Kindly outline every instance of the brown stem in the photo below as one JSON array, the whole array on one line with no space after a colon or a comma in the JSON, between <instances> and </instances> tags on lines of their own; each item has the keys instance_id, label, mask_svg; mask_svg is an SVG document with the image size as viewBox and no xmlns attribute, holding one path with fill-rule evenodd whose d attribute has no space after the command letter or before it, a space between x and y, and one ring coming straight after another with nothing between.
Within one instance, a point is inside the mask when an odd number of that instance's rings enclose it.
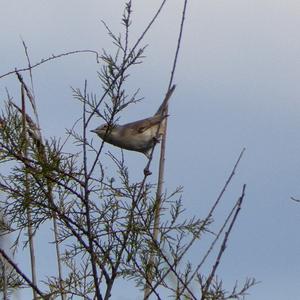
<instances>
[{"instance_id":1,"label":"brown stem","mask_svg":"<svg viewBox=\"0 0 300 300\"><path fill-rule=\"evenodd\" d=\"M32 94L23 79L20 73L16 71L17 76L23 88L22 100L24 96L24 90L25 90L27 96L33 109L36 121L36 125L30 117L25 111L25 108L23 114L23 108L21 111L24 120L24 113L25 115L25 121L29 126L30 128L28 132L33 134L33 139L43 158L46 163L47 156L40 127L38 114L34 95ZM65 300L65 296L63 291L63 287L61 259L58 237L57 219L56 213L54 212L52 213L53 225L54 236L56 251L56 255L58 270L59 284L61 295L61 299ZM53 203L53 199L52 184L50 180L47 180L47 197L49 202ZM31 71L31 64L28 53L26 45L23 40L23 44L30 69L30 74L32 89L33 91L33 79ZM20 111L18 106L12 102L13 105Z\"/></svg>"},{"instance_id":2,"label":"brown stem","mask_svg":"<svg viewBox=\"0 0 300 300\"><path fill-rule=\"evenodd\" d=\"M31 215L30 208L30 198L29 194L28 177L29 174L27 170L27 167L25 165L26 171L25 169L26 175L25 183L26 187L26 195L24 201L24 202L27 207L27 211L28 231L29 247L30 251L31 265L32 281L35 286L37 286L36 266L35 255L35 251L33 239L33 232ZM21 89L22 111L22 118L23 128L24 150L24 157L27 158L27 147L28 143L27 138L26 121L25 100L24 88L24 84L21 84ZM37 300L37 294L35 289L33 289L33 298Z\"/></svg>"},{"instance_id":3,"label":"brown stem","mask_svg":"<svg viewBox=\"0 0 300 300\"><path fill-rule=\"evenodd\" d=\"M8 72L2 75L0 75L0 79L9 75L15 74L17 72L21 72L30 70L47 62L66 56L74 54L83 53L92 53L96 54L97 64L99 61L99 55L97 51L91 50L74 50L76 51L65 52L67 53L62 53L58 55L52 55L52 56L45 59L41 59L39 62L32 65L28 67L17 69Z\"/></svg>"},{"instance_id":4,"label":"brown stem","mask_svg":"<svg viewBox=\"0 0 300 300\"><path fill-rule=\"evenodd\" d=\"M96 258L96 254L94 250L93 235L93 230L91 221L90 216L91 215L90 211L89 194L90 196L89 183L89 177L87 164L86 133L87 128L86 125L86 101L83 102L83 137L84 141L83 146L83 154L84 176L85 183L84 186L84 197L83 202L85 206L85 213L87 225L87 231L91 264L92 269L95 288L95 293L96 299L101 300L103 299L100 292L98 276ZM84 97L86 98L87 88L87 81L85 81Z\"/></svg>"},{"instance_id":5,"label":"brown stem","mask_svg":"<svg viewBox=\"0 0 300 300\"><path fill-rule=\"evenodd\" d=\"M202 295L201 300L205 300L206 299L206 295L209 288L213 279L217 269L220 263L222 255L224 254L227 244L228 239L231 231L236 221L238 215L240 211L243 200L245 195L245 191L246 185L244 184L242 189L242 193L237 202L236 206L236 210L228 229L228 230L225 234L224 238L219 251L218 255L214 264L211 272L207 279L203 289L202 291Z\"/></svg>"},{"instance_id":6,"label":"brown stem","mask_svg":"<svg viewBox=\"0 0 300 300\"><path fill-rule=\"evenodd\" d=\"M203 222L203 228L205 227L211 217L213 213L223 196L235 173L239 163L244 153L245 149L246 148L244 148L239 155L239 156L232 170L223 187L215 202L212 207L207 216ZM194 235L193 237L179 257L178 256L177 262L182 260L183 257L191 247L194 243L197 238L197 235ZM174 264L170 266L168 270L162 275L160 280L154 285L154 289L156 289L159 285L167 276L170 272L173 272L173 267L175 267L175 261ZM188 288L186 285L183 285L183 290Z\"/></svg>"},{"instance_id":7,"label":"brown stem","mask_svg":"<svg viewBox=\"0 0 300 300\"><path fill-rule=\"evenodd\" d=\"M36 284L33 283L19 268L9 257L2 248L0 248L0 252L1 254L4 258L14 269L28 284L35 292L37 294L41 296L43 300L44 298L45 300L44 294L39 289Z\"/></svg>"},{"instance_id":8,"label":"brown stem","mask_svg":"<svg viewBox=\"0 0 300 300\"><path fill-rule=\"evenodd\" d=\"M162 139L160 155L159 170L157 189L156 196L155 208L154 225L153 236L154 240L157 240L159 234L159 230L161 207L161 201L163 185L164 178L165 158L166 145L167 133L167 118L165 122L164 134ZM178 56L182 38L184 23L186 12L187 4L187 0L185 0L182 12L182 16L177 44L171 74L168 89L168 93L171 89L172 85L177 63ZM148 282L152 282L153 278L152 270L154 261L154 257L150 255L149 264L149 275ZM144 290L144 299L148 299L151 292L147 283ZM168 105L167 103L164 113L167 114L168 112Z\"/></svg>"}]
</instances>

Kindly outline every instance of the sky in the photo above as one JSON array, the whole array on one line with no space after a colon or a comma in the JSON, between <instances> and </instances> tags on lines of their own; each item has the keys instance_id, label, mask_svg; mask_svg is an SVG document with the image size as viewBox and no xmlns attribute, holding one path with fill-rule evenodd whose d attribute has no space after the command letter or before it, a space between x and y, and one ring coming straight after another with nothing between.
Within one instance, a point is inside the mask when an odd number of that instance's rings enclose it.
<instances>
[{"instance_id":1,"label":"sky","mask_svg":"<svg viewBox=\"0 0 300 300\"><path fill-rule=\"evenodd\" d=\"M246 184L246 195L243 206L218 272L228 289L238 280L242 282L246 277L254 277L261 282L249 291L248 300L279 299L293 300L297 297L300 274L300 205L292 201L290 197L300 198L300 84L300 42L299 38L300 18L300 2L291 0L226 0L189 1L180 55L174 80L178 86L170 103L167 150L165 189L171 191L181 184L184 188L183 199L187 215L205 216L225 182L241 150L246 149L233 181L215 216L216 222L222 220L240 194L242 185ZM116 33L122 30L120 21L125 1L76 0L54 1L39 0L9 1L0 0L0 36L2 43L0 50L0 75L27 64L21 40L26 42L32 62L67 51L83 49L113 49L101 20L105 21ZM70 56L41 66L34 70L34 83L40 117L44 136L65 137L65 128L70 128L80 114L80 106L72 97L71 87L82 88L87 78L89 90L101 95L101 87L96 75L100 67L91 53ZM173 0L169 2L143 42L148 45L144 63L133 70L128 84L130 89L140 88L140 95L145 99L140 103L129 108L122 116L120 122L125 123L153 114L159 105L167 88L176 44L183 1ZM140 35L161 2L160 1L133 1L132 43ZM13 75L0 80L0 99L5 99L6 87L14 98L18 98L19 88ZM139 173L145 165L145 158L138 153L125 152L126 158L135 176L140 177ZM200 249L196 247L191 251L191 259L197 261ZM125 299L116 293L111 299ZM113 150L112 146L106 145L106 150ZM26 265L25 261L19 261L20 265ZM43 242L47 246L47 235Z\"/></svg>"}]
</instances>

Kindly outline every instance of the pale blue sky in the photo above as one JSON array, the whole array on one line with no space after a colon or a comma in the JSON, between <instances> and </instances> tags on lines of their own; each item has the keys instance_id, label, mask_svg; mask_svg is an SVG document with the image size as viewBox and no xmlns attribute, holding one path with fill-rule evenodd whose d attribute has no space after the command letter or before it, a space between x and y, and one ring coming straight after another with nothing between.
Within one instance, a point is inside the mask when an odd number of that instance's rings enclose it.
<instances>
[{"instance_id":1,"label":"pale blue sky","mask_svg":"<svg viewBox=\"0 0 300 300\"><path fill-rule=\"evenodd\" d=\"M246 151L235 178L215 218L222 218L239 194L243 183L247 184L245 202L218 272L229 289L235 281L254 276L261 283L251 289L247 300L293 300L297 298L300 274L300 206L290 200L290 196L300 197L300 83L300 41L299 37L300 19L300 2L289 0L220 0L194 1L189 2L183 41L175 80L177 88L170 106L166 169L166 189L171 190L180 185L184 186L183 198L188 214L205 215L224 183L241 149L246 146ZM109 49L110 42L100 21L104 20L117 32L121 31L120 19L124 1L81 1L77 0L53 1L40 0L8 1L0 0L1 74L26 64L20 37L26 41L33 62L64 51L80 49ZM82 87L84 80L88 79L90 89L100 94L96 73L99 67L93 55L78 55L59 60L40 67L34 71L36 93L41 122L46 136L63 136L66 128L71 126L80 113L80 107L72 98L71 87ZM141 88L141 96L145 97L144 102L129 109L122 117L121 122L133 121L138 117L145 117L153 113L159 105L167 85L177 37L178 25L183 1L171 0L144 41L148 45L144 64L136 68L132 74L129 89ZM160 1L133 1L132 41L141 33ZM6 86L12 95L17 97L19 92L14 77L0 80L0 94L3 100ZM126 152L129 166L134 170L136 165L143 167L146 161L142 155ZM193 249L191 258L197 262L200 246ZM48 247L45 236L41 248ZM125 299L114 294L113 299ZM105 148L112 151L112 145Z\"/></svg>"}]
</instances>

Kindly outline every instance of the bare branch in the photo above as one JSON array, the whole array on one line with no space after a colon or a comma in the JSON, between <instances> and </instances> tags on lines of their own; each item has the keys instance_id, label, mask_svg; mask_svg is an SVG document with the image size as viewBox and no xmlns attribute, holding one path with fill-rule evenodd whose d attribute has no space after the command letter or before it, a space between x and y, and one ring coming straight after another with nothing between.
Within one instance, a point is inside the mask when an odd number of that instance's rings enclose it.
<instances>
[{"instance_id":1,"label":"bare branch","mask_svg":"<svg viewBox=\"0 0 300 300\"><path fill-rule=\"evenodd\" d=\"M22 72L31 70L47 62L60 58L71 55L75 54L84 53L91 53L96 54L96 60L98 64L99 62L99 55L97 51L91 50L74 50L76 51L72 51L64 53L63 53L56 55L52 54L52 56L45 59L40 59L42 60L28 67L16 69L12 71L10 71L2 75L0 75L0 79L10 75L14 74L18 72Z\"/></svg>"},{"instance_id":2,"label":"bare branch","mask_svg":"<svg viewBox=\"0 0 300 300\"><path fill-rule=\"evenodd\" d=\"M45 299L46 299L45 296L39 288L23 273L20 269L9 257L2 248L0 248L0 252L1 254L5 259L15 270L28 284L35 292Z\"/></svg>"},{"instance_id":3,"label":"bare branch","mask_svg":"<svg viewBox=\"0 0 300 300\"><path fill-rule=\"evenodd\" d=\"M229 236L234 225L241 208L242 203L245 195L245 191L246 185L244 184L242 189L242 193L238 200L236 204L236 210L228 229L225 235L222 243L217 257L215 263L207 280L202 291L202 298L200 299L205 300L206 298L206 294L211 284L213 278L220 263L222 255L223 255L226 249Z\"/></svg>"}]
</instances>

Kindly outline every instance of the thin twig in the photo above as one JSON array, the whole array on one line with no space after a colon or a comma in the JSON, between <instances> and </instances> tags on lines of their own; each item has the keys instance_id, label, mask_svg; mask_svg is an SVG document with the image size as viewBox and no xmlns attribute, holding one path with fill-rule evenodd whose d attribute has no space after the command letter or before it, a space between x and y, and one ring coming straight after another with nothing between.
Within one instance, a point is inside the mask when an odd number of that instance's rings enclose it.
<instances>
[{"instance_id":1,"label":"thin twig","mask_svg":"<svg viewBox=\"0 0 300 300\"><path fill-rule=\"evenodd\" d=\"M28 51L28 48L24 40L22 38L22 42L24 49L28 64L29 71L31 84L31 88L33 96L33 99L35 99L34 87L33 80L32 70L31 63ZM37 118L37 123L39 126L38 117L37 111L35 106L36 102L34 100L34 105L33 109L35 114Z\"/></svg>"},{"instance_id":2,"label":"thin twig","mask_svg":"<svg viewBox=\"0 0 300 300\"><path fill-rule=\"evenodd\" d=\"M9 257L2 248L0 248L0 252L1 254L5 259L14 269L28 284L32 289L44 299L45 299L44 295L40 289L29 279Z\"/></svg>"},{"instance_id":3,"label":"thin twig","mask_svg":"<svg viewBox=\"0 0 300 300\"><path fill-rule=\"evenodd\" d=\"M221 191L211 209L208 214L203 223L203 229L205 225L206 226L214 211L220 201L222 197L233 177L236 171L238 165L242 157L245 150L245 148L243 148L232 170L223 187ZM179 261L181 261L184 256L194 243L198 236L196 235L195 234L189 243L182 252L180 256L178 257L177 262L174 263L173 266ZM154 286L155 290L157 288L161 281L165 279L172 270L170 267L161 277L160 281L157 282Z\"/></svg>"},{"instance_id":4,"label":"thin twig","mask_svg":"<svg viewBox=\"0 0 300 300\"><path fill-rule=\"evenodd\" d=\"M37 147L45 162L47 161L47 155L45 151L45 146L44 144L40 126L39 124L39 120L36 103L34 95L30 91L23 79L22 75L16 71L17 77L21 84L24 88L28 99L31 105L36 119L36 123L31 119L29 115L25 112L25 117L26 121L29 126L27 130L29 134L32 138ZM58 238L58 234L57 217L54 211L52 214L54 237L55 243L58 272L59 282L61 294L61 299L64 300L65 298L63 291L63 287L61 258L59 245ZM48 190L47 195L49 202L53 202L52 182L49 180L47 180L47 186ZM23 42L29 66L31 66L29 57L25 43ZM10 101L14 107L24 115L22 110L14 103ZM30 70L30 75L32 87L33 87L33 79L31 69Z\"/></svg>"},{"instance_id":5,"label":"thin twig","mask_svg":"<svg viewBox=\"0 0 300 300\"><path fill-rule=\"evenodd\" d=\"M300 201L300 199L294 198L295 197L290 197L291 199L292 200L299 203Z\"/></svg>"},{"instance_id":6,"label":"thin twig","mask_svg":"<svg viewBox=\"0 0 300 300\"><path fill-rule=\"evenodd\" d=\"M96 60L98 64L99 62L99 55L97 51L91 50L74 50L76 51L72 51L64 53L63 53L56 55L53 54L52 56L45 59L40 59L42 60L34 64L29 67L27 67L16 69L12 71L10 71L2 75L0 75L0 79L9 75L15 74L17 72L22 72L27 71L43 64L50 61L66 56L81 53L91 53L96 54Z\"/></svg>"},{"instance_id":7,"label":"thin twig","mask_svg":"<svg viewBox=\"0 0 300 300\"><path fill-rule=\"evenodd\" d=\"M232 179L235 174L237 167L246 149L244 148L243 148L233 168L231 173L226 182L224 186L216 200L209 213L205 220L205 223L210 219L215 209L219 203L228 186Z\"/></svg>"},{"instance_id":8,"label":"thin twig","mask_svg":"<svg viewBox=\"0 0 300 300\"><path fill-rule=\"evenodd\" d=\"M36 145L39 149L45 161L47 160L47 156L45 150L45 144L44 146L39 120L33 87L33 80L31 64L28 52L27 47L24 41L22 40L28 62L32 88L33 93L31 93L29 89L23 79L23 78L19 72L16 72L18 79L24 87L28 98L32 107L36 120L36 124L32 121L30 117L26 113L26 119L32 122L28 123L32 126L32 132L35 138ZM58 239L58 234L57 217L55 212L52 213L53 226L56 254L58 271L59 283L61 295L61 299L64 300L65 296L63 292L63 287L62 270L60 249ZM47 197L50 202L53 202L52 183L47 179L47 184L48 190Z\"/></svg>"},{"instance_id":9,"label":"thin twig","mask_svg":"<svg viewBox=\"0 0 300 300\"><path fill-rule=\"evenodd\" d=\"M9 300L8 293L9 293L8 288L9 290L9 283L7 263L4 258L0 256L1 271L2 289L3 300ZM0 226L1 235L6 230L2 230L2 224L6 224L2 215L0 215L0 223L2 223ZM4 237L2 236L0 236L0 247L2 246Z\"/></svg>"},{"instance_id":10,"label":"thin twig","mask_svg":"<svg viewBox=\"0 0 300 300\"><path fill-rule=\"evenodd\" d=\"M83 154L84 176L85 180L84 189L84 194L83 203L85 206L86 211L85 212L87 227L87 231L90 251L90 257L93 275L94 284L95 288L95 296L97 300L102 300L103 298L100 292L98 277L96 261L96 253L94 252L93 235L93 230L91 221L90 217L90 208L89 197L90 193L89 186L89 180L87 162L87 153L86 144L87 146L86 137L86 133L87 129L86 124L86 101L83 101L83 119L82 117L83 125ZM87 92L87 81L85 81L84 93L84 97L86 98Z\"/></svg>"},{"instance_id":11,"label":"thin twig","mask_svg":"<svg viewBox=\"0 0 300 300\"><path fill-rule=\"evenodd\" d=\"M96 106L88 118L86 124L88 125L94 115L98 110L100 105L110 90L111 88L122 74L130 65L123 67L124 66L125 66L129 59L131 59L136 49L147 33L159 15L163 8L167 0L163 0L161 4L153 17L150 21L145 29L137 40L136 42L129 53L128 53L127 57L124 62L123 60L123 65L120 70L116 75L114 79L103 94L101 98Z\"/></svg>"},{"instance_id":12,"label":"thin twig","mask_svg":"<svg viewBox=\"0 0 300 300\"><path fill-rule=\"evenodd\" d=\"M242 193L237 202L236 206L236 210L228 229L225 235L222 243L217 257L214 265L210 274L207 279L203 290L202 291L202 295L201 299L204 300L206 299L206 295L209 288L219 265L221 260L221 258L225 251L227 246L227 242L232 229L236 221L238 215L240 211L243 200L245 195L245 191L246 185L244 184L242 189Z\"/></svg>"},{"instance_id":13,"label":"thin twig","mask_svg":"<svg viewBox=\"0 0 300 300\"><path fill-rule=\"evenodd\" d=\"M210 247L208 249L204 255L202 259L195 269L192 274L191 274L189 279L187 279L186 283L187 287L192 281L197 274L199 274L199 272L200 268L201 268L206 260L209 256L209 255L212 251L213 250L215 245L219 239L221 235L226 227L232 216L236 210L238 203L237 201L233 207L223 224L219 230L219 231L211 243ZM183 288L178 292L178 297L179 297L184 293L185 289L185 287L181 287Z\"/></svg>"}]
</instances>

